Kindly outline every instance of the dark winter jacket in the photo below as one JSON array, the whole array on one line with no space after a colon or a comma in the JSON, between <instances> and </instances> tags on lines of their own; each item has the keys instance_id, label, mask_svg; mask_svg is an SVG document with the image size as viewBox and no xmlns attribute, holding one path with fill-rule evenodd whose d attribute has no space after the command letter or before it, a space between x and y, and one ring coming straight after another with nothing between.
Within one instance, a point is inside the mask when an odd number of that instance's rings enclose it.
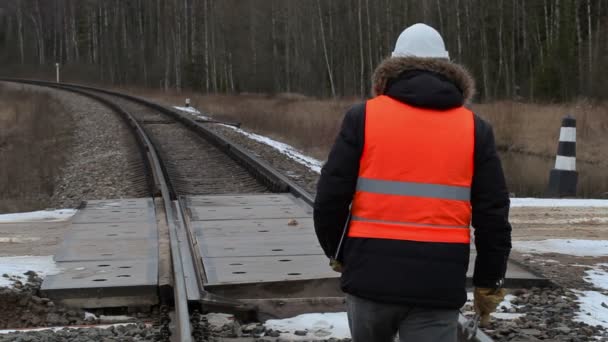
<instances>
[{"instance_id":1,"label":"dark winter jacket","mask_svg":"<svg viewBox=\"0 0 608 342\"><path fill-rule=\"evenodd\" d=\"M377 301L443 308L460 308L466 300L465 283L469 257L469 246L465 244L438 243L362 238L346 238L339 257L344 266L341 282L342 289L347 293ZM511 227L508 221L509 200L501 164L496 152L493 131L489 124L475 115L474 173L471 190L472 218L477 253L473 282L477 287L494 287L505 275L507 261L511 247ZM348 216L350 204L355 193L360 161L365 138L365 103L350 108L344 119L341 129L322 171L318 185L314 208L315 230L321 245L328 257L334 256ZM462 106L470 100L474 93L474 82L466 70L455 64L443 60L402 57L388 59L381 63L373 75L373 95L385 95L417 107L441 110Z\"/></svg>"}]
</instances>

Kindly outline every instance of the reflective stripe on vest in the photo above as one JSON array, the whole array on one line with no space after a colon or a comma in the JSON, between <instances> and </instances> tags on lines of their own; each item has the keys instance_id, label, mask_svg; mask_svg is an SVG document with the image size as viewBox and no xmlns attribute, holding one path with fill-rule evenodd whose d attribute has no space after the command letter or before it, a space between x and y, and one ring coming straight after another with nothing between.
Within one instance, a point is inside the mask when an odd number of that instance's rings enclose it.
<instances>
[{"instance_id":1,"label":"reflective stripe on vest","mask_svg":"<svg viewBox=\"0 0 608 342\"><path fill-rule=\"evenodd\" d=\"M443 185L393 181L379 180L358 177L357 190L374 193L408 196L438 198L460 200L470 200L470 188L466 187Z\"/></svg>"},{"instance_id":2,"label":"reflective stripe on vest","mask_svg":"<svg viewBox=\"0 0 608 342\"><path fill-rule=\"evenodd\" d=\"M439 111L416 108L384 96L380 96L366 102L365 143L361 158L358 182L352 208L352 218L347 236L447 243L470 243L469 227L471 216L470 193L473 171L474 133L474 121L472 112L462 107L445 111Z\"/></svg>"}]
</instances>

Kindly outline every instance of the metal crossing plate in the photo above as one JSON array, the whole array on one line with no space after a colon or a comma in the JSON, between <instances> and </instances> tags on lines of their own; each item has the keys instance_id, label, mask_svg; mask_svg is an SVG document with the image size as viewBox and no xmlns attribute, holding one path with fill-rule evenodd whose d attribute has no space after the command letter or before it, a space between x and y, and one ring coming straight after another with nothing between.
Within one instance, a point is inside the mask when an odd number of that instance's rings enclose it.
<instances>
[{"instance_id":1,"label":"metal crossing plate","mask_svg":"<svg viewBox=\"0 0 608 342\"><path fill-rule=\"evenodd\" d=\"M154 305L157 301L158 267L158 232L154 206L151 198L90 201L75 216L71 226L55 256L55 260L62 271L56 275L46 276L41 289L44 295L66 304L87 308L137 305Z\"/></svg>"},{"instance_id":2,"label":"metal crossing plate","mask_svg":"<svg viewBox=\"0 0 608 342\"><path fill-rule=\"evenodd\" d=\"M293 205L293 201L289 198L279 194L261 195L249 194L251 195L237 195L239 194L231 196L195 196L186 198L186 202L189 207L204 206L237 206L241 205L270 206Z\"/></svg>"},{"instance_id":3,"label":"metal crossing plate","mask_svg":"<svg viewBox=\"0 0 608 342\"><path fill-rule=\"evenodd\" d=\"M205 285L211 286L247 283L272 283L295 280L332 279L333 283L338 275L327 266L327 259L320 247L314 231L311 208L287 194L276 194L260 195L249 195L194 196L184 199L187 206L186 212L190 214L189 224L205 270Z\"/></svg>"},{"instance_id":4,"label":"metal crossing plate","mask_svg":"<svg viewBox=\"0 0 608 342\"><path fill-rule=\"evenodd\" d=\"M88 224L92 223L135 222L146 222L154 219L154 217L150 215L148 208L120 208L111 207L107 208L98 208L86 210L82 210L79 214L75 216L73 222L76 223L84 223Z\"/></svg>"},{"instance_id":5,"label":"metal crossing plate","mask_svg":"<svg viewBox=\"0 0 608 342\"><path fill-rule=\"evenodd\" d=\"M295 203L287 205L286 204L275 206L248 204L249 205L222 206L199 206L189 207L190 214L193 221L220 220L249 220L281 218L289 219L310 217L312 213L306 210Z\"/></svg>"},{"instance_id":6,"label":"metal crossing plate","mask_svg":"<svg viewBox=\"0 0 608 342\"><path fill-rule=\"evenodd\" d=\"M127 209L136 209L134 208L144 209L149 207L149 202L145 199L141 199L137 198L139 199L134 199L100 200L86 201L86 209L104 209L117 208L122 210Z\"/></svg>"},{"instance_id":7,"label":"metal crossing plate","mask_svg":"<svg viewBox=\"0 0 608 342\"><path fill-rule=\"evenodd\" d=\"M335 278L337 274L327 267L328 262L325 255L289 255L244 257L231 257L215 258L213 263L209 263L209 267L206 268L207 280L207 285L214 285L234 283L251 283L266 282L272 280L283 280L288 281L295 280ZM326 266L319 269L319 265Z\"/></svg>"},{"instance_id":8,"label":"metal crossing plate","mask_svg":"<svg viewBox=\"0 0 608 342\"><path fill-rule=\"evenodd\" d=\"M203 234L206 236L236 236L241 237L246 234L254 236L278 234L287 231L314 234L314 227L312 218L299 218L297 219L269 219L251 220L249 225L243 225L241 220L227 220L205 221L195 221L191 222L191 226L197 234Z\"/></svg>"},{"instance_id":9,"label":"metal crossing plate","mask_svg":"<svg viewBox=\"0 0 608 342\"><path fill-rule=\"evenodd\" d=\"M235 298L273 298L280 292L282 297L315 296L339 295L338 273L332 271L315 235L311 208L289 194L247 195L191 196L184 199L186 205L187 221L204 268L204 286L214 293ZM545 279L534 274L518 264L509 263L506 286L541 286L547 283ZM467 277L470 284L474 267L475 252L473 247Z\"/></svg>"}]
</instances>

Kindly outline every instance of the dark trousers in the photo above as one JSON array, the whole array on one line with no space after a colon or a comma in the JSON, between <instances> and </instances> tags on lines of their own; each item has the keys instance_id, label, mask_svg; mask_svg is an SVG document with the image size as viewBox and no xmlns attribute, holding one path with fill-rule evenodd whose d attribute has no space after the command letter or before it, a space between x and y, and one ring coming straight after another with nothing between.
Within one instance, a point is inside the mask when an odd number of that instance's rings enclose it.
<instances>
[{"instance_id":1,"label":"dark trousers","mask_svg":"<svg viewBox=\"0 0 608 342\"><path fill-rule=\"evenodd\" d=\"M422 308L403 305L380 303L347 294L346 300L349 325L353 342L393 342L398 332L400 342L457 342L458 309L440 309Z\"/></svg>"}]
</instances>

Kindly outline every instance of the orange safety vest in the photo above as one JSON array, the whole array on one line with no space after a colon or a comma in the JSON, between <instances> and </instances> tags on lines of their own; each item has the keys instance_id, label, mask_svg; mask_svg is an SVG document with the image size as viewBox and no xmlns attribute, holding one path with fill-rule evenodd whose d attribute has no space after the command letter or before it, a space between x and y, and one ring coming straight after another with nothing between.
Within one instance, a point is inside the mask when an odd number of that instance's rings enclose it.
<instances>
[{"instance_id":1,"label":"orange safety vest","mask_svg":"<svg viewBox=\"0 0 608 342\"><path fill-rule=\"evenodd\" d=\"M448 243L469 243L471 214L470 191L473 176L474 154L474 114L464 107L441 111L413 107L384 95L367 101L366 108L364 148L360 161L360 167L356 191L352 205L352 213L348 236L353 237Z\"/></svg>"}]
</instances>

